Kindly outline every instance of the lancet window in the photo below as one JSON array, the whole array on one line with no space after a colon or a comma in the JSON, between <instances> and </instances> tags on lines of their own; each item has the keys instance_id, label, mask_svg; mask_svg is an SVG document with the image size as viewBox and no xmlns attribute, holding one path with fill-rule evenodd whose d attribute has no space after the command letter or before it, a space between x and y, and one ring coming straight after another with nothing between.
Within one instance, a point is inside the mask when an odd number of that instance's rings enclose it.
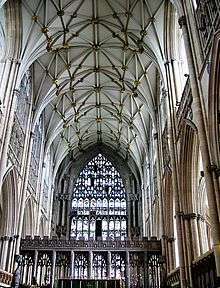
<instances>
[{"instance_id":1,"label":"lancet window","mask_svg":"<svg viewBox=\"0 0 220 288\"><path fill-rule=\"evenodd\" d=\"M73 192L72 201L71 224L71 236L79 239L83 236L85 240L92 239L96 239L100 237L104 240L108 238L114 239L117 238L123 240L127 234L127 207L125 190L122 179L119 173L108 159L101 154L99 154L91 160L81 172L75 184Z\"/></svg>"}]
</instances>

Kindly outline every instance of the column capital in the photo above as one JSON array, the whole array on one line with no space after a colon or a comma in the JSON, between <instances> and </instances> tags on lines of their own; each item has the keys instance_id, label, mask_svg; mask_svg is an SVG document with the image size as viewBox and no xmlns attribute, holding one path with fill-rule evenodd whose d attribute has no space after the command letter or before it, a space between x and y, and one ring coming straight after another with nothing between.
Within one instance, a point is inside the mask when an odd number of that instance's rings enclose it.
<instances>
[{"instance_id":1,"label":"column capital","mask_svg":"<svg viewBox=\"0 0 220 288\"><path fill-rule=\"evenodd\" d=\"M164 63L164 66L168 66L170 63L169 59L168 61L167 59Z\"/></svg>"},{"instance_id":2,"label":"column capital","mask_svg":"<svg viewBox=\"0 0 220 288\"><path fill-rule=\"evenodd\" d=\"M177 59L173 58L171 58L170 62L171 60L171 64L172 63L177 61Z\"/></svg>"},{"instance_id":3,"label":"column capital","mask_svg":"<svg viewBox=\"0 0 220 288\"><path fill-rule=\"evenodd\" d=\"M2 235L1 240L5 241L9 241L11 237L6 235L4 236L3 237Z\"/></svg>"},{"instance_id":4,"label":"column capital","mask_svg":"<svg viewBox=\"0 0 220 288\"><path fill-rule=\"evenodd\" d=\"M20 64L21 62L21 60L17 58L11 57L9 57L6 59L13 63Z\"/></svg>"},{"instance_id":5,"label":"column capital","mask_svg":"<svg viewBox=\"0 0 220 288\"><path fill-rule=\"evenodd\" d=\"M155 140L159 139L158 138L158 133L157 132L153 134L154 141Z\"/></svg>"},{"instance_id":6,"label":"column capital","mask_svg":"<svg viewBox=\"0 0 220 288\"><path fill-rule=\"evenodd\" d=\"M10 62L18 64L22 63L21 62L21 60L17 58L10 57L6 57L2 59L1 58L0 63L4 63L3 64L7 62L7 61Z\"/></svg>"},{"instance_id":7,"label":"column capital","mask_svg":"<svg viewBox=\"0 0 220 288\"><path fill-rule=\"evenodd\" d=\"M165 98L167 97L168 93L168 92L164 87L162 90L162 97Z\"/></svg>"},{"instance_id":8,"label":"column capital","mask_svg":"<svg viewBox=\"0 0 220 288\"><path fill-rule=\"evenodd\" d=\"M179 25L182 30L183 26L187 25L186 24L186 18L183 14L183 16L181 16L178 20Z\"/></svg>"},{"instance_id":9,"label":"column capital","mask_svg":"<svg viewBox=\"0 0 220 288\"><path fill-rule=\"evenodd\" d=\"M175 241L176 240L175 237L168 237L167 241L171 243Z\"/></svg>"},{"instance_id":10,"label":"column capital","mask_svg":"<svg viewBox=\"0 0 220 288\"><path fill-rule=\"evenodd\" d=\"M168 238L168 236L166 235L162 235L162 239L165 240L169 239Z\"/></svg>"},{"instance_id":11,"label":"column capital","mask_svg":"<svg viewBox=\"0 0 220 288\"><path fill-rule=\"evenodd\" d=\"M189 220L192 219L197 219L197 214L195 213L187 213L189 214L184 214L183 217L183 219Z\"/></svg>"},{"instance_id":12,"label":"column capital","mask_svg":"<svg viewBox=\"0 0 220 288\"><path fill-rule=\"evenodd\" d=\"M220 175L220 167L219 167L215 164L211 164L211 165L207 167L208 171L210 172L214 172L217 179Z\"/></svg>"},{"instance_id":13,"label":"column capital","mask_svg":"<svg viewBox=\"0 0 220 288\"><path fill-rule=\"evenodd\" d=\"M178 213L177 211L174 217L176 218L177 217L179 217L179 218L184 216L184 212L183 211L179 211Z\"/></svg>"},{"instance_id":14,"label":"column capital","mask_svg":"<svg viewBox=\"0 0 220 288\"><path fill-rule=\"evenodd\" d=\"M205 217L203 215L199 214L198 213L197 218L198 220L205 221Z\"/></svg>"}]
</instances>

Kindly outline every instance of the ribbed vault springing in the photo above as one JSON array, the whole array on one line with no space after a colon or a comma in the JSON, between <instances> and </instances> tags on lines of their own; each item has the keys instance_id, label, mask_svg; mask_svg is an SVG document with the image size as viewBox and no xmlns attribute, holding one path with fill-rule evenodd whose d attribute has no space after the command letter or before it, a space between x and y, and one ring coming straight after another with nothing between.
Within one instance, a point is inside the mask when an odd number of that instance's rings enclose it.
<instances>
[{"instance_id":1,"label":"ribbed vault springing","mask_svg":"<svg viewBox=\"0 0 220 288\"><path fill-rule=\"evenodd\" d=\"M33 63L35 101L35 120L44 110L47 141L47 149L52 146L56 152L55 159L59 164L69 152L78 153L95 143L105 143L120 152L124 157L131 156L140 164L145 156L149 136L150 122L155 120L155 112L158 72L163 61L163 34L164 0L132 0L117 1L113 0L67 0L63 1L53 0L22 0L24 31L22 59L22 70Z\"/></svg>"}]
</instances>

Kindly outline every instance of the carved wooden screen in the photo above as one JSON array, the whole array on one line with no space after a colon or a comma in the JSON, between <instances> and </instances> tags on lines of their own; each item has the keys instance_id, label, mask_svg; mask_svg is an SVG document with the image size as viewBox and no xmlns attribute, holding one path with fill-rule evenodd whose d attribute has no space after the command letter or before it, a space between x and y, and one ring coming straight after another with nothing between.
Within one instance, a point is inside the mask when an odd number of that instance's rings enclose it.
<instances>
[{"instance_id":1,"label":"carved wooden screen","mask_svg":"<svg viewBox=\"0 0 220 288\"><path fill-rule=\"evenodd\" d=\"M113 239L118 238L122 240L127 236L127 210L126 195L124 185L119 173L114 167L111 162L106 159L103 155L99 154L91 160L81 172L74 187L72 202L71 225L71 236L77 238L84 237L87 241L90 237L94 239L100 237L100 235L104 241L108 237Z\"/></svg>"},{"instance_id":2,"label":"carved wooden screen","mask_svg":"<svg viewBox=\"0 0 220 288\"><path fill-rule=\"evenodd\" d=\"M93 268L94 278L97 279L105 279L107 276L107 261L103 254L101 253L97 253L95 254L94 255L93 264Z\"/></svg>"},{"instance_id":3,"label":"carved wooden screen","mask_svg":"<svg viewBox=\"0 0 220 288\"><path fill-rule=\"evenodd\" d=\"M89 264L88 255L87 255L83 253L77 253L75 257L74 266L74 277L77 279L84 279L88 278L88 268Z\"/></svg>"},{"instance_id":4,"label":"carved wooden screen","mask_svg":"<svg viewBox=\"0 0 220 288\"><path fill-rule=\"evenodd\" d=\"M126 267L125 262L125 255L121 255L120 253L112 253L111 266L111 277L114 279L121 279L125 280L125 271Z\"/></svg>"}]
</instances>

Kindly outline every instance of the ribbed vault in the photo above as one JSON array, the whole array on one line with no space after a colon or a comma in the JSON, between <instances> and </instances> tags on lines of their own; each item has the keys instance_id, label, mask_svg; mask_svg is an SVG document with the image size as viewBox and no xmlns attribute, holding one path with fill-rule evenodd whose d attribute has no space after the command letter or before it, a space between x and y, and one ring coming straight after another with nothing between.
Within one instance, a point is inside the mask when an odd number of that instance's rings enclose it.
<instances>
[{"instance_id":1,"label":"ribbed vault","mask_svg":"<svg viewBox=\"0 0 220 288\"><path fill-rule=\"evenodd\" d=\"M23 25L24 35L23 40L22 67L23 71L33 64L35 115L36 122L40 114L44 112L47 150L50 146L56 151L55 160L60 163L69 152L78 153L97 143L103 143L117 150L125 157L130 155L140 164L146 155L146 149L149 138L149 132L155 120L156 97L158 86L158 76L162 69L163 64L164 12L164 0L56 0L22 0Z\"/></svg>"}]
</instances>

